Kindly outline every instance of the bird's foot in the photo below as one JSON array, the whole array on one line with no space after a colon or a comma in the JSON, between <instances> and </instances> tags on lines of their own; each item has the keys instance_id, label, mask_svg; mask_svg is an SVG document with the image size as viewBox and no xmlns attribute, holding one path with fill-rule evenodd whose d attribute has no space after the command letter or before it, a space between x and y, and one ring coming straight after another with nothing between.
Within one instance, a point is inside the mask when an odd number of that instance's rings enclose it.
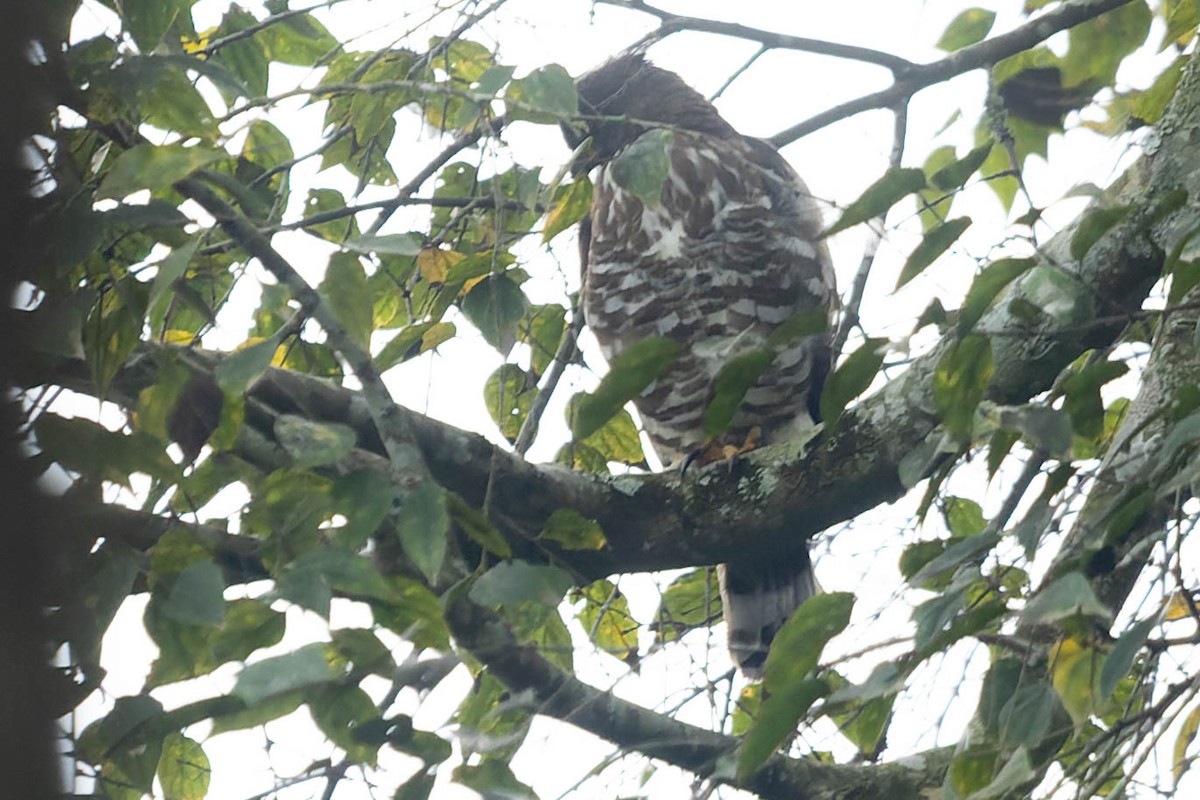
<instances>
[{"instance_id":1,"label":"bird's foot","mask_svg":"<svg viewBox=\"0 0 1200 800\"><path fill-rule=\"evenodd\" d=\"M761 438L761 429L756 425L749 430L744 438L739 443L736 439L732 442L715 437L696 450L688 454L681 466L681 474L685 475L691 467L701 467L723 461L731 471L736 458L757 448Z\"/></svg>"}]
</instances>

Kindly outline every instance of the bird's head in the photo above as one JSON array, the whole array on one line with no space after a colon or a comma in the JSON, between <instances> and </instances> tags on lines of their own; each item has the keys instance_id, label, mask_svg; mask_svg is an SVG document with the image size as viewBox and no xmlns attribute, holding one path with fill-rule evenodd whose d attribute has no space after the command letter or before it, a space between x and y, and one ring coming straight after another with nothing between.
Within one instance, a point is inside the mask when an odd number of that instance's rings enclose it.
<instances>
[{"instance_id":1,"label":"bird's head","mask_svg":"<svg viewBox=\"0 0 1200 800\"><path fill-rule=\"evenodd\" d=\"M580 118L562 125L564 136L573 150L590 137L591 145L578 155L573 171L577 174L608 161L647 130L656 127L690 130L721 137L735 135L734 129L720 116L714 106L698 92L687 85L679 75L653 65L641 53L617 57L581 77L577 83Z\"/></svg>"}]
</instances>

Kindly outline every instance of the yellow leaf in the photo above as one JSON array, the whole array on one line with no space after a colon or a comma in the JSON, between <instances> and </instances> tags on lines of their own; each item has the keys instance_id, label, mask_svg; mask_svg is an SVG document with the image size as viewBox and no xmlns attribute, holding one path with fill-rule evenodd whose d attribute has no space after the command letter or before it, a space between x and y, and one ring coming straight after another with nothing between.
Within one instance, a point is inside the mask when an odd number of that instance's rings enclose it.
<instances>
[{"instance_id":1,"label":"yellow leaf","mask_svg":"<svg viewBox=\"0 0 1200 800\"><path fill-rule=\"evenodd\" d=\"M163 333L163 341L167 344L190 344L196 337L195 332L177 329L169 329Z\"/></svg>"},{"instance_id":2,"label":"yellow leaf","mask_svg":"<svg viewBox=\"0 0 1200 800\"><path fill-rule=\"evenodd\" d=\"M1187 757L1187 750L1194 739L1200 726L1200 705L1190 712L1181 728L1174 747L1173 770L1176 785L1189 767L1192 759Z\"/></svg>"},{"instance_id":3,"label":"yellow leaf","mask_svg":"<svg viewBox=\"0 0 1200 800\"><path fill-rule=\"evenodd\" d=\"M1193 610L1192 601L1186 593L1182 592L1175 592L1168 601L1164 617L1166 621L1176 621L1182 619L1187 619L1193 617Z\"/></svg>"},{"instance_id":4,"label":"yellow leaf","mask_svg":"<svg viewBox=\"0 0 1200 800\"><path fill-rule=\"evenodd\" d=\"M189 36L181 36L180 41L184 52L190 55L195 54L204 50L208 47L212 35L218 31L216 27L197 33L194 38Z\"/></svg>"},{"instance_id":5,"label":"yellow leaf","mask_svg":"<svg viewBox=\"0 0 1200 800\"><path fill-rule=\"evenodd\" d=\"M458 252L433 248L429 248L421 251L416 258L418 269L421 275L427 282L439 284L444 283L450 269L455 264L461 261L465 256Z\"/></svg>"},{"instance_id":6,"label":"yellow leaf","mask_svg":"<svg viewBox=\"0 0 1200 800\"><path fill-rule=\"evenodd\" d=\"M1051 681L1063 704L1077 726L1081 725L1092 713L1096 697L1095 687L1103 664L1104 654L1073 637L1061 638L1049 651Z\"/></svg>"}]
</instances>

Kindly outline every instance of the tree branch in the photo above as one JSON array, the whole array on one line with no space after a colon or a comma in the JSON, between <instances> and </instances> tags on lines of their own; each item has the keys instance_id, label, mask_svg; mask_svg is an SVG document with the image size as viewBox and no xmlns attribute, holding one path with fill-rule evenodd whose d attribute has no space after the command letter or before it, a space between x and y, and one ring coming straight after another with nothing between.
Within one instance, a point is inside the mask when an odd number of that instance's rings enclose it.
<instances>
[{"instance_id":1,"label":"tree branch","mask_svg":"<svg viewBox=\"0 0 1200 800\"><path fill-rule=\"evenodd\" d=\"M733 781L735 739L669 718L594 688L549 663L533 646L520 644L501 617L460 595L447 606L446 617L456 640L487 666L490 671L515 692L528 693L537 704L537 712L567 722L624 747L688 770L701 777L735 785L769 799L802 800L832 797L924 798L930 786L940 785L954 748L938 748L895 763L872 765L836 765L776 756L743 783Z\"/></svg>"},{"instance_id":2,"label":"tree branch","mask_svg":"<svg viewBox=\"0 0 1200 800\"><path fill-rule=\"evenodd\" d=\"M779 148L832 123L868 110L891 107L904 98L908 98L923 89L969 71L989 67L1001 60L1032 47L1053 35L1126 4L1132 0L1076 0L1064 4L1009 32L961 49L935 62L913 66L897 73L893 86L846 102L813 116L770 137L768 141Z\"/></svg>"}]
</instances>

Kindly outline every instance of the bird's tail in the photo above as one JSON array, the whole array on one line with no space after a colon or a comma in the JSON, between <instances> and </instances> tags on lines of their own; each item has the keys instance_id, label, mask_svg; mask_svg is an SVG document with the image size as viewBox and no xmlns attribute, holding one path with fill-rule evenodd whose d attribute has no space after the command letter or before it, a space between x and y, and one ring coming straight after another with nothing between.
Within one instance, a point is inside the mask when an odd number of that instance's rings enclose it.
<instances>
[{"instance_id":1,"label":"bird's tail","mask_svg":"<svg viewBox=\"0 0 1200 800\"><path fill-rule=\"evenodd\" d=\"M805 549L798 552L772 558L743 561L722 565L718 572L725 619L728 627L728 645L732 658L746 676L752 678L761 677L770 644L782 625L801 604L818 591L809 554Z\"/></svg>"}]
</instances>

